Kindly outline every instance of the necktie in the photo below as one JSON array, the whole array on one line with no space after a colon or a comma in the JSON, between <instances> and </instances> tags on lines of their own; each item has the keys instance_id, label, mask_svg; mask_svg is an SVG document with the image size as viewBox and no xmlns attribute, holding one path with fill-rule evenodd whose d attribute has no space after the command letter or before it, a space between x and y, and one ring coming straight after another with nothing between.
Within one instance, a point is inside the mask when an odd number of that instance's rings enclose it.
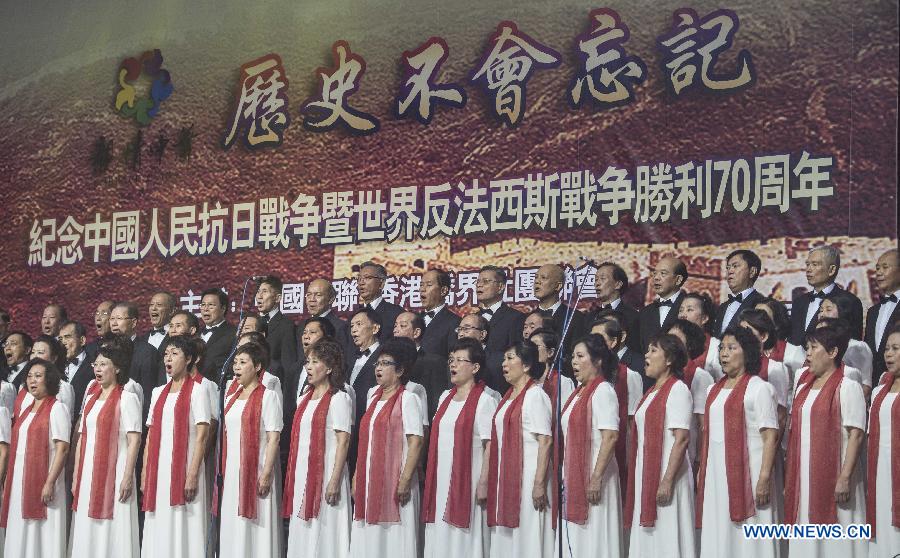
<instances>
[{"instance_id":1,"label":"necktie","mask_svg":"<svg viewBox=\"0 0 900 558\"><path fill-rule=\"evenodd\" d=\"M729 295L728 300L729 304L736 301L736 302L740 303L743 301L743 297L741 293L737 295Z\"/></svg>"},{"instance_id":2,"label":"necktie","mask_svg":"<svg viewBox=\"0 0 900 558\"><path fill-rule=\"evenodd\" d=\"M898 299L896 295L892 294L888 296L884 296L880 299L882 304L886 304L889 302L897 303Z\"/></svg>"}]
</instances>

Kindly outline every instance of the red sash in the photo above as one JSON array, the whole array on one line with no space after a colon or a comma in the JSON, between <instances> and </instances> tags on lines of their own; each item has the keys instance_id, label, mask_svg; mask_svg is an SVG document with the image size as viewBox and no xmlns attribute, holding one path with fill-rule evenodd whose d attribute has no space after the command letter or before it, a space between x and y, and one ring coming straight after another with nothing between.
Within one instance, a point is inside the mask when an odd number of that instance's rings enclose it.
<instances>
[{"instance_id":1,"label":"red sash","mask_svg":"<svg viewBox=\"0 0 900 558\"><path fill-rule=\"evenodd\" d=\"M32 420L25 436L25 461L26 467L22 475L22 519L35 519L39 520L47 518L47 509L42 500L42 490L49 474L50 415L52 406L56 403L56 398L48 395ZM0 528L6 528L8 524L9 510L16 459L16 453L21 433L21 428L25 418L33 409L35 402L32 402L21 414L22 421L17 419L13 427L9 451L9 463L5 483L4 496L0 513Z\"/></svg>"},{"instance_id":2,"label":"red sash","mask_svg":"<svg viewBox=\"0 0 900 558\"><path fill-rule=\"evenodd\" d=\"M309 452L307 460L307 473L303 500L296 516L307 521L318 517L322 495L326 441L326 420L332 398L331 390L327 390L318 403L313 413ZM293 513L294 493L300 429L302 418L312 398L314 389L309 389L303 397L294 414L291 431L292 435L282 503L282 516L287 519Z\"/></svg>"},{"instance_id":3,"label":"red sash","mask_svg":"<svg viewBox=\"0 0 900 558\"><path fill-rule=\"evenodd\" d=\"M570 406L572 407L565 438L564 451L565 458L563 472L566 491L566 507L564 513L566 520L585 525L588 518L587 488L592 469L591 459L592 439L592 397L598 386L606 380L601 375L586 385L579 386L569 398L563 409L563 415ZM573 402L580 393L581 395L573 405Z\"/></svg>"},{"instance_id":4,"label":"red sash","mask_svg":"<svg viewBox=\"0 0 900 558\"><path fill-rule=\"evenodd\" d=\"M519 525L521 500L523 465L522 427L522 411L525 395L535 382L529 379L525 387L511 403L504 416L503 450L504 476L499 475L499 456L496 422L497 415L512 395L514 388L509 388L502 398L492 421L492 429L489 465L488 508L488 527L502 526L516 529Z\"/></svg>"},{"instance_id":5,"label":"red sash","mask_svg":"<svg viewBox=\"0 0 900 558\"><path fill-rule=\"evenodd\" d=\"M250 519L257 519L258 496L257 487L259 474L260 424L262 413L262 403L266 387L259 383L246 400L245 408L241 416L239 490L238 516ZM227 460L227 420L223 426L221 465L221 470L224 479ZM239 398L241 392L236 392L227 403L223 416L226 416L233 405ZM217 499L213 505L213 510L217 509Z\"/></svg>"},{"instance_id":6,"label":"red sash","mask_svg":"<svg viewBox=\"0 0 900 558\"><path fill-rule=\"evenodd\" d=\"M465 529L469 527L472 508L472 451L476 410L485 386L483 382L478 382L472 388L454 425L453 452L449 492L445 512L443 518L445 522L456 527ZM439 407L432 422L431 438L432 442L429 446L422 512L422 520L426 523L435 523L438 455L438 447L441 421L458 388L454 387L446 397Z\"/></svg>"},{"instance_id":7,"label":"red sash","mask_svg":"<svg viewBox=\"0 0 900 558\"><path fill-rule=\"evenodd\" d=\"M892 387L894 376L889 372L885 372L882 376L881 384L882 388L872 401L869 418L869 434L867 452L867 467L868 489L866 493L866 505L867 521L871 526L873 540L876 536L876 499L878 463L880 440L880 410L884 400ZM900 528L900 448L892 447L890 471L891 477L892 494L883 496L891 498L891 506L892 512L891 525ZM892 444L900 443L900 408L900 396L896 396L892 405L890 414L891 420L887 426L890 430Z\"/></svg>"},{"instance_id":8,"label":"red sash","mask_svg":"<svg viewBox=\"0 0 900 558\"><path fill-rule=\"evenodd\" d=\"M370 441L370 427L377 404L381 398L383 391L381 387L377 389L367 410L360 421L359 440L359 450L356 468L356 482L354 519L373 524L388 522L399 522L399 502L396 495L402 464L404 433L401 398L405 388L401 385L393 396L387 400L382 410L374 420ZM370 445L372 453L371 470L372 483L368 483L368 473L367 468Z\"/></svg>"},{"instance_id":9,"label":"red sash","mask_svg":"<svg viewBox=\"0 0 900 558\"><path fill-rule=\"evenodd\" d=\"M91 468L93 472L88 512L88 517L100 520L112 519L116 492L116 467L118 456L118 446L120 415L120 405L123 388L120 384L112 390L97 417L94 452ZM95 390L86 404L82 414L81 439L86 441L88 435L87 418L95 404L99 401L100 390ZM82 451L79 456L77 481L74 488L72 510L77 512L86 451Z\"/></svg>"},{"instance_id":10,"label":"red sash","mask_svg":"<svg viewBox=\"0 0 900 558\"><path fill-rule=\"evenodd\" d=\"M171 466L170 506L186 505L186 500L184 492L187 471L190 406L192 389L200 383L188 376L183 383L178 393L174 411L173 448ZM152 413L152 421L148 433L148 457L145 472L145 486L143 504L143 512L156 512L157 486L163 410L173 382L169 381L162 389Z\"/></svg>"}]
</instances>

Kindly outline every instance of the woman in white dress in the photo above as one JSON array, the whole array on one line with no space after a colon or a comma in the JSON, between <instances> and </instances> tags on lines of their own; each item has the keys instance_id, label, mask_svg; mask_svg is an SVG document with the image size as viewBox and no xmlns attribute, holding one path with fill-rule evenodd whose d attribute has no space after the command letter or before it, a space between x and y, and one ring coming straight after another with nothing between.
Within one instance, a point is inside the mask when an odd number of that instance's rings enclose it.
<instances>
[{"instance_id":1,"label":"woman in white dress","mask_svg":"<svg viewBox=\"0 0 900 558\"><path fill-rule=\"evenodd\" d=\"M561 423L565 443L562 471L566 497L562 527L556 527L562 538L563 555L559 556L556 545L557 558L572 556L587 556L599 558L622 558L624 551L621 492L618 479L619 473L615 451L620 425L624 428L626 416L620 407L614 385L618 380L618 361L601 336L591 333L573 347L572 367L579 386L565 403Z\"/></svg>"},{"instance_id":2,"label":"woman in white dress","mask_svg":"<svg viewBox=\"0 0 900 558\"><path fill-rule=\"evenodd\" d=\"M307 378L307 390L301 395L292 419L290 446L282 506L282 516L290 520L286 555L290 558L348 558L350 544L351 505L347 462L352 424L352 399L344 389L344 361L340 344L332 339L322 339L305 347Z\"/></svg>"},{"instance_id":3,"label":"woman in white dress","mask_svg":"<svg viewBox=\"0 0 900 558\"><path fill-rule=\"evenodd\" d=\"M873 385L872 373L873 369L873 352L867 343L861 340L855 339L851 336L845 353L843 357L843 363L860 371L862 378L863 389L867 399L871 393ZM820 324L823 319L841 320L844 324L848 324L853 311L847 298L842 297L826 298L821 303L817 315Z\"/></svg>"},{"instance_id":4,"label":"woman in white dress","mask_svg":"<svg viewBox=\"0 0 900 558\"><path fill-rule=\"evenodd\" d=\"M900 549L900 448L895 447L900 439L900 366L900 326L895 325L892 331L888 329L884 355L886 369L872 395L872 404L869 416L869 430L867 464L868 472L867 509L866 522L871 525L873 532L869 547L869 558L893 558Z\"/></svg>"},{"instance_id":5,"label":"woman in white dress","mask_svg":"<svg viewBox=\"0 0 900 558\"><path fill-rule=\"evenodd\" d=\"M149 429L144 452L141 485L145 517L141 551L143 558L200 558L207 555L207 535L209 504L206 491L206 472L203 463L209 433L210 411L208 394L189 375L190 368L195 365L198 358L196 345L183 335L171 339L166 347L163 361L169 381L153 390L147 422Z\"/></svg>"},{"instance_id":6,"label":"woman in white dress","mask_svg":"<svg viewBox=\"0 0 900 558\"><path fill-rule=\"evenodd\" d=\"M789 311L783 303L772 298L765 298L757 303L754 308L765 311L775 325L776 331L776 336L775 344L771 351L765 352L770 359L783 363L787 370L792 386L796 379L797 372L805 365L805 349L789 342L791 331L791 323Z\"/></svg>"},{"instance_id":7,"label":"woman in white dress","mask_svg":"<svg viewBox=\"0 0 900 558\"><path fill-rule=\"evenodd\" d=\"M264 369L259 378L259 383L264 386L267 390L275 394L283 401L282 385L280 379L269 371L268 369ZM254 343L263 348L265 353L268 355L270 350L269 346L264 336L256 332L239 335L235 351L250 343ZM231 381L228 385L225 397L226 401L240 389L241 385L237 377L233 376ZM231 366L233 370L233 362L234 358L232 357Z\"/></svg>"},{"instance_id":8,"label":"woman in white dress","mask_svg":"<svg viewBox=\"0 0 900 558\"><path fill-rule=\"evenodd\" d=\"M571 378L561 375L558 370L553 368L559 348L559 335L551 329L539 328L534 330L529 338L538 349L540 364L543 368L544 372L538 382L551 401L552 415L554 421L558 414L557 409L563 405L575 389L575 384Z\"/></svg>"},{"instance_id":9,"label":"woman in white dress","mask_svg":"<svg viewBox=\"0 0 900 558\"><path fill-rule=\"evenodd\" d=\"M441 395L434 420L428 452L422 510L422 520L425 524L424 558L486 558L490 551L490 540L484 508L487 500L488 472L487 468L491 433L491 421L498 404L484 383L477 379L487 363L485 353L480 343L474 339L464 338L451 347L448 363L452 388Z\"/></svg>"},{"instance_id":10,"label":"woman in white dress","mask_svg":"<svg viewBox=\"0 0 900 558\"><path fill-rule=\"evenodd\" d=\"M865 499L860 455L863 450L863 442L866 425L866 406L861 384L844 376L841 360L847 345L847 338L844 332L832 327L821 327L807 334L807 359L812 379L797 388L791 415L785 485L785 524L865 524ZM790 558L824 558L834 556L845 558L861 558L867 554L868 540L801 540L791 539L789 543Z\"/></svg>"},{"instance_id":11,"label":"woman in white dress","mask_svg":"<svg viewBox=\"0 0 900 558\"><path fill-rule=\"evenodd\" d=\"M715 337L714 327L716 308L712 300L708 295L700 293L686 293L678 312L678 318L687 320L701 327L704 333L704 349L700 356L695 358L697 366L705 370L717 381L724 374L720 367L718 355L719 339Z\"/></svg>"},{"instance_id":12,"label":"woman in white dress","mask_svg":"<svg viewBox=\"0 0 900 558\"><path fill-rule=\"evenodd\" d=\"M281 486L276 467L283 418L280 397L261 384L259 380L267 364L268 356L264 349L255 343L248 343L236 350L233 365L234 376L241 386L225 403L222 455L223 484L221 490L220 514L219 557L241 558L255 554L262 556L281 556L280 493L272 487Z\"/></svg>"},{"instance_id":13,"label":"woman in white dress","mask_svg":"<svg viewBox=\"0 0 900 558\"><path fill-rule=\"evenodd\" d=\"M782 436L785 429L790 402L792 402L790 377L786 368L783 363L768 356L775 347L777 336L777 329L775 324L764 311L755 309L747 309L741 313L739 325L750 330L758 339L762 347L761 366L758 374L760 378L770 383L774 389L778 407L779 425Z\"/></svg>"},{"instance_id":14,"label":"woman in white dress","mask_svg":"<svg viewBox=\"0 0 900 558\"><path fill-rule=\"evenodd\" d=\"M68 411L56 399L62 374L53 363L40 359L31 359L25 368L25 387L30 395L30 400L13 420L9 450L10 455L0 511L0 528L6 528L3 557L8 558L62 558L66 552L67 506L64 482L62 474L69 447L71 424Z\"/></svg>"},{"instance_id":15,"label":"woman in white dress","mask_svg":"<svg viewBox=\"0 0 900 558\"><path fill-rule=\"evenodd\" d=\"M776 558L780 556L778 543L773 539L745 539L742 524L772 524L778 522L773 499L781 497L775 490L773 471L779 436L776 402L772 385L759 378L762 348L756 336L746 327L728 328L723 334L719 354L724 376L711 387L707 398L698 477L696 511L697 527L700 531L700 558Z\"/></svg>"},{"instance_id":16,"label":"woman in white dress","mask_svg":"<svg viewBox=\"0 0 900 558\"><path fill-rule=\"evenodd\" d=\"M11 412L4 406L0 406L0 487L5 480L9 450L9 446L11 439ZM3 551L5 536L5 528L0 528L0 558L3 558ZM3 493L0 489L0 505L2 507Z\"/></svg>"},{"instance_id":17,"label":"woman in white dress","mask_svg":"<svg viewBox=\"0 0 900 558\"><path fill-rule=\"evenodd\" d=\"M628 558L685 558L695 556L694 502L693 477L687 455L687 451L693 407L690 390L680 378L688 359L684 345L677 337L664 333L649 345L645 358L645 374L656 382L644 396L632 421L631 428L637 434L629 441L629 475L624 508L624 525L630 529Z\"/></svg>"},{"instance_id":18,"label":"woman in white dress","mask_svg":"<svg viewBox=\"0 0 900 558\"><path fill-rule=\"evenodd\" d=\"M380 346L375 367L376 381L379 387L369 400L367 408L360 421L358 452L352 490L355 505L352 525L350 555L354 558L384 557L401 558L415 558L420 555L419 525L419 485L417 471L423 445L423 426L422 407L419 397L404 389L404 382L412 372L416 357L415 342L405 338L392 338Z\"/></svg>"},{"instance_id":19,"label":"woman in white dress","mask_svg":"<svg viewBox=\"0 0 900 558\"><path fill-rule=\"evenodd\" d=\"M0 406L6 409L10 418L12 415L17 392L15 386L10 382L5 379L0 379Z\"/></svg>"},{"instance_id":20,"label":"woman in white dress","mask_svg":"<svg viewBox=\"0 0 900 558\"><path fill-rule=\"evenodd\" d=\"M553 554L554 539L548 492L552 440L550 399L536 382L545 372L538 360L538 348L530 341L521 341L506 349L502 365L504 378L511 386L503 396L493 417L489 462L487 523L491 531L490 558L550 558Z\"/></svg>"},{"instance_id":21,"label":"woman in white dress","mask_svg":"<svg viewBox=\"0 0 900 558\"><path fill-rule=\"evenodd\" d=\"M93 365L94 373L99 388L84 398L84 410L78 424L79 437L76 445L72 492L73 498L73 513L69 554L73 558L137 558L139 554L139 531L135 482L135 470L140 448L142 430L141 419L141 402L135 394L124 390L130 363L129 355L107 346L101 346Z\"/></svg>"}]
</instances>

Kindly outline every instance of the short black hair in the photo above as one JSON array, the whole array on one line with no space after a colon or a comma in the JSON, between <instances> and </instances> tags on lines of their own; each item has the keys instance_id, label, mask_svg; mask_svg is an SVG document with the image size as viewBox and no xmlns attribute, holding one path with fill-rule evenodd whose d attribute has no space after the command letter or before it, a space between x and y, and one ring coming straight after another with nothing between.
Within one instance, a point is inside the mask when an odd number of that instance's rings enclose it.
<instances>
[{"instance_id":1,"label":"short black hair","mask_svg":"<svg viewBox=\"0 0 900 558\"><path fill-rule=\"evenodd\" d=\"M51 303L46 306L46 308L56 308L59 313L59 317L61 321L68 321L68 314L64 306L58 303Z\"/></svg>"},{"instance_id":2,"label":"short black hair","mask_svg":"<svg viewBox=\"0 0 900 558\"><path fill-rule=\"evenodd\" d=\"M732 336L741 347L744 357L744 364L745 372L749 375L758 375L761 369L762 347L758 339L750 329L742 326L734 326L726 329L722 336L722 342L727 336Z\"/></svg>"},{"instance_id":3,"label":"short black hair","mask_svg":"<svg viewBox=\"0 0 900 558\"><path fill-rule=\"evenodd\" d=\"M283 287L283 283L280 277L273 275L266 275L257 280L257 290L264 285L268 285L275 291L277 295L281 294Z\"/></svg>"},{"instance_id":4,"label":"short black hair","mask_svg":"<svg viewBox=\"0 0 900 558\"><path fill-rule=\"evenodd\" d=\"M262 320L261 316L257 314L253 313L249 313L243 317L240 324L239 323L238 332L242 329L247 319L253 318L255 320L254 325L253 332L259 332L264 334L266 327Z\"/></svg>"},{"instance_id":5,"label":"short black hair","mask_svg":"<svg viewBox=\"0 0 900 558\"><path fill-rule=\"evenodd\" d=\"M27 379L28 374L34 366L43 366L45 371L45 384L48 395L55 397L58 395L62 380L62 374L59 368L53 362L38 358L32 358L27 363L23 370L23 377Z\"/></svg>"},{"instance_id":6,"label":"short black hair","mask_svg":"<svg viewBox=\"0 0 900 558\"><path fill-rule=\"evenodd\" d=\"M138 307L134 302L128 301L118 301L114 302L113 306L110 311L111 311L118 307L122 307L126 309L127 313L127 317L130 319L139 319L139 311Z\"/></svg>"},{"instance_id":7,"label":"short black hair","mask_svg":"<svg viewBox=\"0 0 900 558\"><path fill-rule=\"evenodd\" d=\"M57 337L44 334L39 334L34 340L32 347L32 351L35 343L42 342L47 344L52 354L52 362L62 371L66 365L66 350Z\"/></svg>"},{"instance_id":8,"label":"short black hair","mask_svg":"<svg viewBox=\"0 0 900 558\"><path fill-rule=\"evenodd\" d=\"M187 364L188 374L190 374L190 368L198 363L201 357L199 347L191 337L183 335L168 338L165 344L165 348L172 347L181 351L185 356L187 360ZM163 346L161 345L162 352L164 351Z\"/></svg>"},{"instance_id":9,"label":"short black hair","mask_svg":"<svg viewBox=\"0 0 900 558\"><path fill-rule=\"evenodd\" d=\"M5 341L14 335L18 335L21 337L23 345L26 347L26 353L30 354L30 352L33 346L34 342L33 338L25 332L20 330L14 330L8 332L4 340Z\"/></svg>"},{"instance_id":10,"label":"short black hair","mask_svg":"<svg viewBox=\"0 0 900 558\"><path fill-rule=\"evenodd\" d=\"M623 341L623 336L627 333L621 322L613 316L609 316L603 319L597 320L591 324L589 331L591 331L598 326L602 327L606 335L607 336L615 341L615 347L610 347L611 350L617 351L621 348Z\"/></svg>"},{"instance_id":11,"label":"short black hair","mask_svg":"<svg viewBox=\"0 0 900 558\"><path fill-rule=\"evenodd\" d=\"M474 339L466 337L457 340L450 348L450 353L458 351L467 351L468 357L473 364L479 364L479 373L484 372L486 364L486 355L481 343Z\"/></svg>"},{"instance_id":12,"label":"short black hair","mask_svg":"<svg viewBox=\"0 0 900 558\"><path fill-rule=\"evenodd\" d=\"M681 276L683 279L680 286L683 286L688 279L689 275L686 265L680 258L674 257L676 262L674 267L673 272L675 276Z\"/></svg>"},{"instance_id":13,"label":"short black hair","mask_svg":"<svg viewBox=\"0 0 900 558\"><path fill-rule=\"evenodd\" d=\"M508 275L505 269L498 266L488 265L483 267L479 270L479 274L485 272L490 272L495 274L497 281L505 285L508 279Z\"/></svg>"},{"instance_id":14,"label":"short black hair","mask_svg":"<svg viewBox=\"0 0 900 558\"><path fill-rule=\"evenodd\" d=\"M201 299L209 295L213 295L217 297L221 306L225 308L226 313L228 312L229 300L228 295L220 288L208 288L201 293Z\"/></svg>"},{"instance_id":15,"label":"short black hair","mask_svg":"<svg viewBox=\"0 0 900 558\"><path fill-rule=\"evenodd\" d=\"M629 281L626 271L619 265L609 261L605 261L598 266L597 270L604 267L610 267L612 270L612 277L615 282L621 282L622 286L619 290L620 295L621 294L627 291L629 287Z\"/></svg>"},{"instance_id":16,"label":"short black hair","mask_svg":"<svg viewBox=\"0 0 900 558\"><path fill-rule=\"evenodd\" d=\"M115 378L118 384L123 385L128 382L130 375L130 369L132 352L130 339L126 338L128 345L116 342L101 345L98 350L98 355L108 359L112 362L113 366L118 369L118 373Z\"/></svg>"},{"instance_id":17,"label":"short black hair","mask_svg":"<svg viewBox=\"0 0 900 558\"><path fill-rule=\"evenodd\" d=\"M708 319L703 328L705 332L710 334L714 333L714 323L716 316L716 311L715 306L710 296L704 293L687 293L683 300L694 299L699 302L702 312Z\"/></svg>"},{"instance_id":18,"label":"short black hair","mask_svg":"<svg viewBox=\"0 0 900 558\"><path fill-rule=\"evenodd\" d=\"M670 334L662 334L655 338L650 344L659 348L670 362L670 371L677 379L682 379L684 375L684 369L688 362L688 357L685 346L678 337Z\"/></svg>"},{"instance_id":19,"label":"short black hair","mask_svg":"<svg viewBox=\"0 0 900 558\"><path fill-rule=\"evenodd\" d=\"M767 339L763 345L763 350L768 350L773 349L777 341L777 330L775 324L765 311L752 308L748 308L739 314L739 322L745 322L750 325L754 329L767 335Z\"/></svg>"},{"instance_id":20,"label":"short black hair","mask_svg":"<svg viewBox=\"0 0 900 558\"><path fill-rule=\"evenodd\" d=\"M835 365L840 365L848 346L850 337L847 329L828 325L813 330L807 333L807 343L811 342L815 342L823 346L827 352L837 348L837 354L834 360Z\"/></svg>"},{"instance_id":21,"label":"short black hair","mask_svg":"<svg viewBox=\"0 0 900 558\"><path fill-rule=\"evenodd\" d=\"M301 336L307 325L314 323L318 324L322 330L324 336L330 338L334 338L336 334L336 330L333 324L326 318L319 316L313 316L304 321L299 331Z\"/></svg>"},{"instance_id":22,"label":"short black hair","mask_svg":"<svg viewBox=\"0 0 900 558\"><path fill-rule=\"evenodd\" d=\"M382 265L371 261L366 261L358 266L359 271L365 268L371 268L375 270L377 277L383 280L386 280L388 276L386 268Z\"/></svg>"},{"instance_id":23,"label":"short black hair","mask_svg":"<svg viewBox=\"0 0 900 558\"><path fill-rule=\"evenodd\" d=\"M522 340L514 343L505 349L504 353L512 351L521 359L526 369L529 376L534 380L540 379L546 371L545 367L540 366L537 347L531 340Z\"/></svg>"},{"instance_id":24,"label":"short black hair","mask_svg":"<svg viewBox=\"0 0 900 558\"><path fill-rule=\"evenodd\" d=\"M192 313L185 310L178 310L173 313L169 320L171 322L172 319L178 316L184 316L187 322L189 328L193 327L199 334L200 328L200 322L196 315Z\"/></svg>"},{"instance_id":25,"label":"short black hair","mask_svg":"<svg viewBox=\"0 0 900 558\"><path fill-rule=\"evenodd\" d=\"M374 338L378 339L382 336L383 325L380 316L373 308L363 307L353 312L350 318L351 322L357 315L362 314L366 315L370 322L380 327Z\"/></svg>"},{"instance_id":26,"label":"short black hair","mask_svg":"<svg viewBox=\"0 0 900 558\"><path fill-rule=\"evenodd\" d=\"M775 325L778 339L784 340L791 336L791 321L789 312L785 304L771 297L766 297L758 302L757 305L763 304L772 311L772 319Z\"/></svg>"},{"instance_id":27,"label":"short black hair","mask_svg":"<svg viewBox=\"0 0 900 558\"><path fill-rule=\"evenodd\" d=\"M731 252L726 258L726 263L734 257L739 257L743 259L748 266L748 267L756 269L756 273L751 275L751 282L755 282L758 278L762 270L762 263L760 257L752 251L747 249L739 249Z\"/></svg>"},{"instance_id":28,"label":"short black hair","mask_svg":"<svg viewBox=\"0 0 900 558\"><path fill-rule=\"evenodd\" d=\"M438 268L433 268L435 269L430 269L425 272L434 272L437 278L439 289L446 288L449 290L452 289L452 279L450 274L446 271L442 269Z\"/></svg>"},{"instance_id":29,"label":"short black hair","mask_svg":"<svg viewBox=\"0 0 900 558\"><path fill-rule=\"evenodd\" d=\"M396 364L398 371L401 371L401 381L404 385L408 382L412 373L418 354L415 343L410 339L403 337L393 337L379 347L379 355L387 355L393 358Z\"/></svg>"},{"instance_id":30,"label":"short black hair","mask_svg":"<svg viewBox=\"0 0 900 558\"><path fill-rule=\"evenodd\" d=\"M78 337L86 337L86 329L81 323L74 321L69 320L64 322L60 327L60 329L71 326L73 327L75 335Z\"/></svg>"},{"instance_id":31,"label":"short black hair","mask_svg":"<svg viewBox=\"0 0 900 558\"><path fill-rule=\"evenodd\" d=\"M254 365L261 365L261 372L267 370L269 365L269 352L268 347L265 347L257 343L251 342L240 346L236 349L234 357L236 358L238 354L245 354L249 356Z\"/></svg>"},{"instance_id":32,"label":"short black hair","mask_svg":"<svg viewBox=\"0 0 900 558\"><path fill-rule=\"evenodd\" d=\"M554 329L544 328L543 327L533 330L529 338L540 336L545 345L549 349L558 349L560 342L559 336Z\"/></svg>"},{"instance_id":33,"label":"short black hair","mask_svg":"<svg viewBox=\"0 0 900 558\"><path fill-rule=\"evenodd\" d=\"M685 319L680 318L673 321L668 328L666 332L670 333L674 328L680 331L685 335L686 341L686 349L688 357L691 360L698 358L705 352L706 346L706 336L704 331L701 327L690 321Z\"/></svg>"}]
</instances>

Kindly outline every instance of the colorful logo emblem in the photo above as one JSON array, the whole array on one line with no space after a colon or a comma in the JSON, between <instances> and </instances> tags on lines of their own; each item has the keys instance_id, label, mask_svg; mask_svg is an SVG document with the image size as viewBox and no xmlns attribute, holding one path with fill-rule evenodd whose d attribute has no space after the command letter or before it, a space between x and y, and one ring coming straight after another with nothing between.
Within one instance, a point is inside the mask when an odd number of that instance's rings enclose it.
<instances>
[{"instance_id":1,"label":"colorful logo emblem","mask_svg":"<svg viewBox=\"0 0 900 558\"><path fill-rule=\"evenodd\" d=\"M137 58L127 58L119 65L118 78L119 89L115 98L115 109L123 116L127 118L133 118L142 126L149 124L151 120L159 114L161 103L171 95L174 89L169 72L162 68L163 58L159 48L152 51L147 51ZM137 98L138 92L136 85L141 76L149 78L150 82L149 93L145 96Z\"/></svg>"}]
</instances>

